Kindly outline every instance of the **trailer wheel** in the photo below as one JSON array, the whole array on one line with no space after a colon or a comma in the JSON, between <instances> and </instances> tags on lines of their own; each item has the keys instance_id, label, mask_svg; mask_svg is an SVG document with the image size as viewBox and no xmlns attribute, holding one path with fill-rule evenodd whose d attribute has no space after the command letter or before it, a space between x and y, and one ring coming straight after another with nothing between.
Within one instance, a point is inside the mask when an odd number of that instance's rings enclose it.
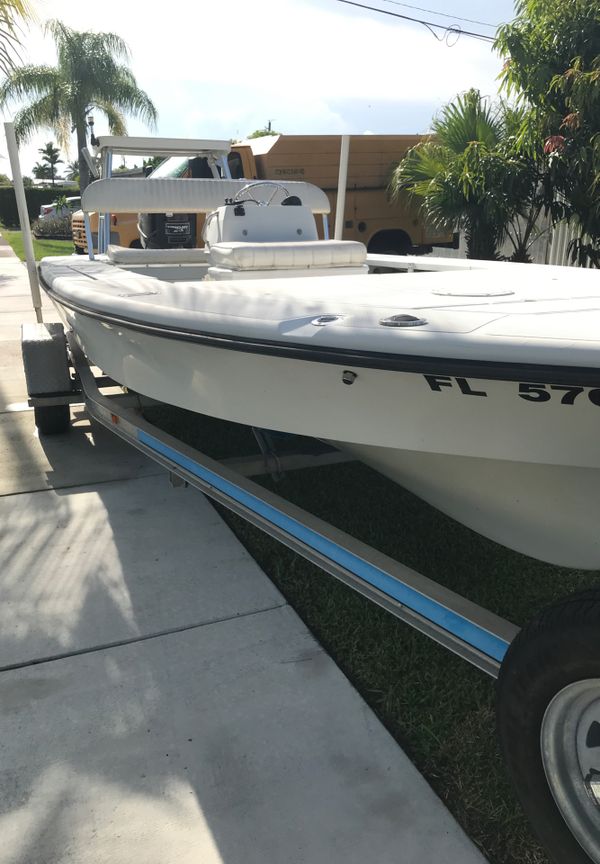
<instances>
[{"instance_id":1,"label":"trailer wheel","mask_svg":"<svg viewBox=\"0 0 600 864\"><path fill-rule=\"evenodd\" d=\"M574 595L546 609L518 635L510 647L501 667L497 691L497 720L500 743L517 795L539 838L556 864L600 864L600 588Z\"/></svg>"},{"instance_id":2,"label":"trailer wheel","mask_svg":"<svg viewBox=\"0 0 600 864\"><path fill-rule=\"evenodd\" d=\"M68 404L63 405L55 405L43 407L34 407L34 416L35 424L41 435L51 435L63 433L68 431L70 423L70 409Z\"/></svg>"}]
</instances>

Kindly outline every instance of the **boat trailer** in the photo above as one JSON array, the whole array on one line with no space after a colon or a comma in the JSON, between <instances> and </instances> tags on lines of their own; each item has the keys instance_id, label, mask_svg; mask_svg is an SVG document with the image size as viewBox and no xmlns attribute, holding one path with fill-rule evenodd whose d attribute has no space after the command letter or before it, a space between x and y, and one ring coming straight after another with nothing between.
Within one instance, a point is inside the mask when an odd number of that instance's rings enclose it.
<instances>
[{"instance_id":1,"label":"boat trailer","mask_svg":"<svg viewBox=\"0 0 600 864\"><path fill-rule=\"evenodd\" d=\"M23 352L28 389L38 394L29 396L29 405L35 408L37 425L43 430L48 419L50 429L58 411L60 418L68 418L69 404L83 403L90 417L167 469L172 478L195 488L248 521L342 582L490 675L497 677L504 655L519 630L516 626L343 532L270 491L228 466L187 445L145 420L135 405L135 396L104 395L100 389L116 384L104 376L96 376L71 333L66 337L73 376L67 367L54 373L58 356L65 357L62 325L24 325ZM51 331L53 338L40 340L40 330ZM49 383L44 389L40 383L40 375ZM66 381L71 381L75 387L69 391ZM259 473L269 473L266 465ZM46 388L55 386L51 395Z\"/></svg>"}]
</instances>

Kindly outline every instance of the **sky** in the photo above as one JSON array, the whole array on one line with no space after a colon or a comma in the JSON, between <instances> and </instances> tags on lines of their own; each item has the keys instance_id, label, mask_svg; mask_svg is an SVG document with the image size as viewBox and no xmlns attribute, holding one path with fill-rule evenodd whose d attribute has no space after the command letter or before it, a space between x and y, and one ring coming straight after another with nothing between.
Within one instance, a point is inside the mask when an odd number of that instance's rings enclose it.
<instances>
[{"instance_id":1,"label":"sky","mask_svg":"<svg viewBox=\"0 0 600 864\"><path fill-rule=\"evenodd\" d=\"M159 111L158 127L152 131L136 120L128 120L128 133L203 138L241 138L271 121L273 129L290 134L426 133L433 116L458 93L474 86L490 97L496 95L500 61L489 43L436 29L438 40L424 26L340 3L336 0L229 0L222 4L199 0L178 0L174 3L131 0L103 0L99 4L66 0L32 0L39 22L24 33L23 62L54 65L56 58L52 39L43 35L41 22L56 17L76 30L108 30L118 33L131 47L130 66L139 84L148 94ZM513 0L410 0L411 5L432 11L424 12L392 0L356 0L392 12L493 36L495 26L513 18ZM21 148L22 173L28 174L39 157L37 149L54 136L44 129ZM0 172L10 174L3 132L0 136ZM100 112L95 111L96 135L109 132ZM12 119L18 105L3 113L2 120ZM74 145L63 160L77 158ZM473 19L477 24L441 14Z\"/></svg>"}]
</instances>

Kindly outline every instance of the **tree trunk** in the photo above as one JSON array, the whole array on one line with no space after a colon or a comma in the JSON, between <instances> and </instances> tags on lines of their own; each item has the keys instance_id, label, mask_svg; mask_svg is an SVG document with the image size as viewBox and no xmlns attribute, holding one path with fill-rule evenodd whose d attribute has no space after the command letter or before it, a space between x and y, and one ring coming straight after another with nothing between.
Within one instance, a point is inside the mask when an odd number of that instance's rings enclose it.
<instances>
[{"instance_id":1,"label":"tree trunk","mask_svg":"<svg viewBox=\"0 0 600 864\"><path fill-rule=\"evenodd\" d=\"M82 149L87 146L86 126L85 121L78 119L76 122L77 148L80 183L80 192L83 192L90 182L90 173L87 163L81 154Z\"/></svg>"},{"instance_id":2,"label":"tree trunk","mask_svg":"<svg viewBox=\"0 0 600 864\"><path fill-rule=\"evenodd\" d=\"M495 230L486 224L479 218L475 218L466 222L465 229L465 237L467 250L466 254L468 259L489 260L497 260L497 240Z\"/></svg>"},{"instance_id":3,"label":"tree trunk","mask_svg":"<svg viewBox=\"0 0 600 864\"><path fill-rule=\"evenodd\" d=\"M526 248L525 244L522 243L517 246L512 254L508 260L512 262L523 263L532 263L532 260Z\"/></svg>"}]
</instances>

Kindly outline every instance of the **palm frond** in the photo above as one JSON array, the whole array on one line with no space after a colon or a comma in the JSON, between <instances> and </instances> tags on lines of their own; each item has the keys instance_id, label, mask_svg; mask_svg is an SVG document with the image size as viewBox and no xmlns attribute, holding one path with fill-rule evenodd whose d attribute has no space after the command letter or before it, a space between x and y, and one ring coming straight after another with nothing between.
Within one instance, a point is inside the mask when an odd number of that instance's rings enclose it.
<instances>
[{"instance_id":1,"label":"palm frond","mask_svg":"<svg viewBox=\"0 0 600 864\"><path fill-rule=\"evenodd\" d=\"M61 80L57 70L48 66L40 66L28 65L14 70L0 85L0 106L4 107L7 103L22 100L29 97L42 97L61 85Z\"/></svg>"},{"instance_id":2,"label":"palm frond","mask_svg":"<svg viewBox=\"0 0 600 864\"><path fill-rule=\"evenodd\" d=\"M111 134L116 135L127 135L127 128L125 118L122 112L117 109L113 104L106 100L96 99L92 107L98 108L107 118Z\"/></svg>"},{"instance_id":3,"label":"palm frond","mask_svg":"<svg viewBox=\"0 0 600 864\"><path fill-rule=\"evenodd\" d=\"M115 107L139 119L151 128L156 126L158 115L156 108L147 93L138 87L134 77L128 70L121 68L118 75L113 80L113 88L111 94L111 100Z\"/></svg>"},{"instance_id":4,"label":"palm frond","mask_svg":"<svg viewBox=\"0 0 600 864\"><path fill-rule=\"evenodd\" d=\"M411 189L420 184L429 182L445 170L451 155L447 148L431 141L418 144L409 150L405 157L399 164L392 175L391 190L393 195L397 196L402 189Z\"/></svg>"},{"instance_id":5,"label":"palm frond","mask_svg":"<svg viewBox=\"0 0 600 864\"><path fill-rule=\"evenodd\" d=\"M63 130L57 121L55 111L55 104L52 96L44 96L18 112L14 119L16 137L19 142L27 141L35 131L41 128L51 129L55 134L60 145L64 146L61 137Z\"/></svg>"},{"instance_id":6,"label":"palm frond","mask_svg":"<svg viewBox=\"0 0 600 864\"><path fill-rule=\"evenodd\" d=\"M68 155L70 151L72 129L70 117L64 113L60 113L56 118L53 125L53 129L59 145Z\"/></svg>"},{"instance_id":7,"label":"palm frond","mask_svg":"<svg viewBox=\"0 0 600 864\"><path fill-rule=\"evenodd\" d=\"M481 142L491 149L497 144L501 136L501 123L495 111L487 101L481 97L479 91L473 89L458 95L455 101L444 106L439 117L434 119L432 126L434 132L439 141L455 153L462 153L471 141L477 141Z\"/></svg>"},{"instance_id":8,"label":"palm frond","mask_svg":"<svg viewBox=\"0 0 600 864\"><path fill-rule=\"evenodd\" d=\"M0 0L0 70L5 76L10 74L16 67L16 62L20 60L19 49L23 32L23 25L33 18L32 10L27 0Z\"/></svg>"},{"instance_id":9,"label":"palm frond","mask_svg":"<svg viewBox=\"0 0 600 864\"><path fill-rule=\"evenodd\" d=\"M129 60L130 52L128 45L118 34L110 32L76 31L57 19L49 19L44 26L45 32L52 36L57 48L59 66L75 68L79 66L82 59L89 58L113 57L118 60Z\"/></svg>"}]
</instances>

